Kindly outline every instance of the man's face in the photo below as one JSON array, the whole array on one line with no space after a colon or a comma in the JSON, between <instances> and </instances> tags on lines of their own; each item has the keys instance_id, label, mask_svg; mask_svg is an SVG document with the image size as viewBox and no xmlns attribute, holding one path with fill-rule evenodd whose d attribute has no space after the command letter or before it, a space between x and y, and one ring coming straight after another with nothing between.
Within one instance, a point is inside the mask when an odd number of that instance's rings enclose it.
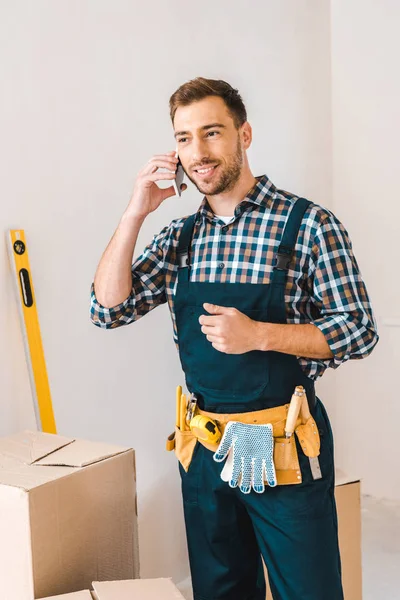
<instances>
[{"instance_id":1,"label":"man's face","mask_svg":"<svg viewBox=\"0 0 400 600\"><path fill-rule=\"evenodd\" d=\"M212 96L177 109L175 114L174 125L176 143L180 159L184 170L187 176L201 193L210 196L219 194L232 190L240 177L244 161L244 151L241 140L241 130L237 130L224 102L221 97ZM215 166L209 171L204 173L198 172L198 169L203 170Z\"/></svg>"}]
</instances>

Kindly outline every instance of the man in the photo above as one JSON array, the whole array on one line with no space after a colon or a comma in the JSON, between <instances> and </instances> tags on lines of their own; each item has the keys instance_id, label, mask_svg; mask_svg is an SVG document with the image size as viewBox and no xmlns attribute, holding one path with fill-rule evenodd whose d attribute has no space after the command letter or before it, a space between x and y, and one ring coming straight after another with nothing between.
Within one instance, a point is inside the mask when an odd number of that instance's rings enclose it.
<instances>
[{"instance_id":1,"label":"man","mask_svg":"<svg viewBox=\"0 0 400 600\"><path fill-rule=\"evenodd\" d=\"M134 322L160 304L167 302L172 316L175 342L180 356L188 390L197 397L198 409L227 424L222 441L216 453L196 441L189 466L180 466L188 547L195 600L264 600L266 591L260 554L267 564L274 600L343 600L334 490L333 440L329 420L321 400L315 396L314 383L328 367L336 368L346 360L367 357L378 341L376 326L366 290L345 228L329 210L276 188L266 175L253 177L246 154L252 140L252 132L240 94L224 81L197 78L184 84L170 98L170 111L180 160L188 177L204 197L196 214L175 219L163 228L132 265L137 236L144 219L175 191L172 187L160 190L155 181L174 178L177 162L174 151L152 157L138 175L130 202L100 262L91 289L91 321L99 327L112 328ZM304 387L312 416L308 422L320 441L317 468L294 435L298 460L297 481L277 482L270 459L271 479L266 487L262 477L255 486L256 460L252 451L271 441L271 432L279 420L271 416L283 413L297 385ZM227 448L242 444L241 464L236 462L236 476L230 475L230 485L220 477ZM226 432L234 426L236 433L226 446ZM268 422L252 418L268 414Z\"/></svg>"}]
</instances>

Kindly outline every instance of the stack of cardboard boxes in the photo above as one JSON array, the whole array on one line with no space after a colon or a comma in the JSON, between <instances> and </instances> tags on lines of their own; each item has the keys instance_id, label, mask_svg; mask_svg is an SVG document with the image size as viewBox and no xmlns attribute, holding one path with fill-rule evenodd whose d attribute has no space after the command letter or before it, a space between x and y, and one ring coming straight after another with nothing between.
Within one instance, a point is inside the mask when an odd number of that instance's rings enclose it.
<instances>
[{"instance_id":1,"label":"stack of cardboard boxes","mask_svg":"<svg viewBox=\"0 0 400 600\"><path fill-rule=\"evenodd\" d=\"M28 431L0 439L0 600L32 600L44 598L58 600L136 600L182 600L182 596L170 580L139 580L139 562L136 489L135 454L133 449L37 432ZM361 600L361 561L360 482L338 474L336 484L343 576L346 600Z\"/></svg>"},{"instance_id":2,"label":"stack of cardboard boxes","mask_svg":"<svg viewBox=\"0 0 400 600\"><path fill-rule=\"evenodd\" d=\"M0 600L29 600L91 588L92 581L136 579L139 575L135 458L134 449L119 447L37 432L24 432L0 440Z\"/></svg>"}]
</instances>

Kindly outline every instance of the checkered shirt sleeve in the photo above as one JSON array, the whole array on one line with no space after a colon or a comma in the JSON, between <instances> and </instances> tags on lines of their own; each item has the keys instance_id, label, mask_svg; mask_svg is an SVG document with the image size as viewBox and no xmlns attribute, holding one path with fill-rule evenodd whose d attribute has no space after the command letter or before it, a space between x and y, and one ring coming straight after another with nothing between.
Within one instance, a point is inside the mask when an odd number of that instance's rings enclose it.
<instances>
[{"instance_id":1,"label":"checkered shirt sleeve","mask_svg":"<svg viewBox=\"0 0 400 600\"><path fill-rule=\"evenodd\" d=\"M108 308L101 305L97 299L93 281L90 290L90 318L92 323L101 328L110 329L134 322L158 306L166 303L164 268L164 252L163 247L169 226L165 226L158 234L154 235L152 240L145 248L141 254L132 264L132 287L130 295L121 303L113 307Z\"/></svg>"},{"instance_id":2,"label":"checkered shirt sleeve","mask_svg":"<svg viewBox=\"0 0 400 600\"><path fill-rule=\"evenodd\" d=\"M313 322L323 333L333 354L333 358L324 362L327 366L335 368L349 359L360 359L369 355L379 339L376 324L365 285L352 249L352 244L344 225L332 214L327 211L317 230L312 248L310 262L310 276L313 282L312 301L319 311L319 317Z\"/></svg>"}]
</instances>

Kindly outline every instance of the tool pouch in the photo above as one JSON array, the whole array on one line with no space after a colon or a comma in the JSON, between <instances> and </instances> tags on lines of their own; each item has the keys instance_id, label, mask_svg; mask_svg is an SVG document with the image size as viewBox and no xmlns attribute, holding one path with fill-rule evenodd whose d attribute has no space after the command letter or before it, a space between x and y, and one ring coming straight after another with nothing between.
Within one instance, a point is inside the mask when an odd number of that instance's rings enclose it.
<instances>
[{"instance_id":1,"label":"tool pouch","mask_svg":"<svg viewBox=\"0 0 400 600\"><path fill-rule=\"evenodd\" d=\"M191 462L194 449L198 440L197 439L190 430L182 431L175 425L175 432L168 436L166 448L169 451L175 450L175 454L185 471L187 472Z\"/></svg>"},{"instance_id":2,"label":"tool pouch","mask_svg":"<svg viewBox=\"0 0 400 600\"><path fill-rule=\"evenodd\" d=\"M302 480L297 449L294 435L290 438L281 437L283 428L279 426L273 429L278 429L279 437L274 435L274 462L278 485L299 484ZM197 441L201 443L210 451L214 452L218 449L218 444L212 444L196 438L191 431L182 431L176 426L175 431L167 438L166 449L169 451L175 450L176 455L183 468L187 472L190 465L194 449ZM226 423L219 423L220 429L225 430Z\"/></svg>"},{"instance_id":3,"label":"tool pouch","mask_svg":"<svg viewBox=\"0 0 400 600\"><path fill-rule=\"evenodd\" d=\"M302 477L295 437L294 435L288 438L284 437L284 424L288 405L274 409L268 409L254 413L247 413L239 415L225 415L206 413L211 417L215 419L223 435L228 419L242 420L249 423L253 422L264 423L270 422L273 426L274 444L274 462L278 485L290 485L302 483ZM193 452L197 442L201 443L210 451L215 452L219 444L212 444L196 438L190 430L182 431L176 426L175 431L167 439L166 449L170 451L174 450L177 457L185 471L188 471L192 458ZM304 454L308 457L317 457L320 452L320 441L319 432L314 420L311 416L303 425L299 417L295 431Z\"/></svg>"},{"instance_id":4,"label":"tool pouch","mask_svg":"<svg viewBox=\"0 0 400 600\"><path fill-rule=\"evenodd\" d=\"M293 484L301 483L302 479L297 449L294 436L289 438L283 437L274 437L274 462L278 485Z\"/></svg>"},{"instance_id":5,"label":"tool pouch","mask_svg":"<svg viewBox=\"0 0 400 600\"><path fill-rule=\"evenodd\" d=\"M309 417L305 424L301 424L296 427L295 431L304 453L308 457L313 458L319 456L320 452L320 440L319 431L314 419L311 417Z\"/></svg>"}]
</instances>

